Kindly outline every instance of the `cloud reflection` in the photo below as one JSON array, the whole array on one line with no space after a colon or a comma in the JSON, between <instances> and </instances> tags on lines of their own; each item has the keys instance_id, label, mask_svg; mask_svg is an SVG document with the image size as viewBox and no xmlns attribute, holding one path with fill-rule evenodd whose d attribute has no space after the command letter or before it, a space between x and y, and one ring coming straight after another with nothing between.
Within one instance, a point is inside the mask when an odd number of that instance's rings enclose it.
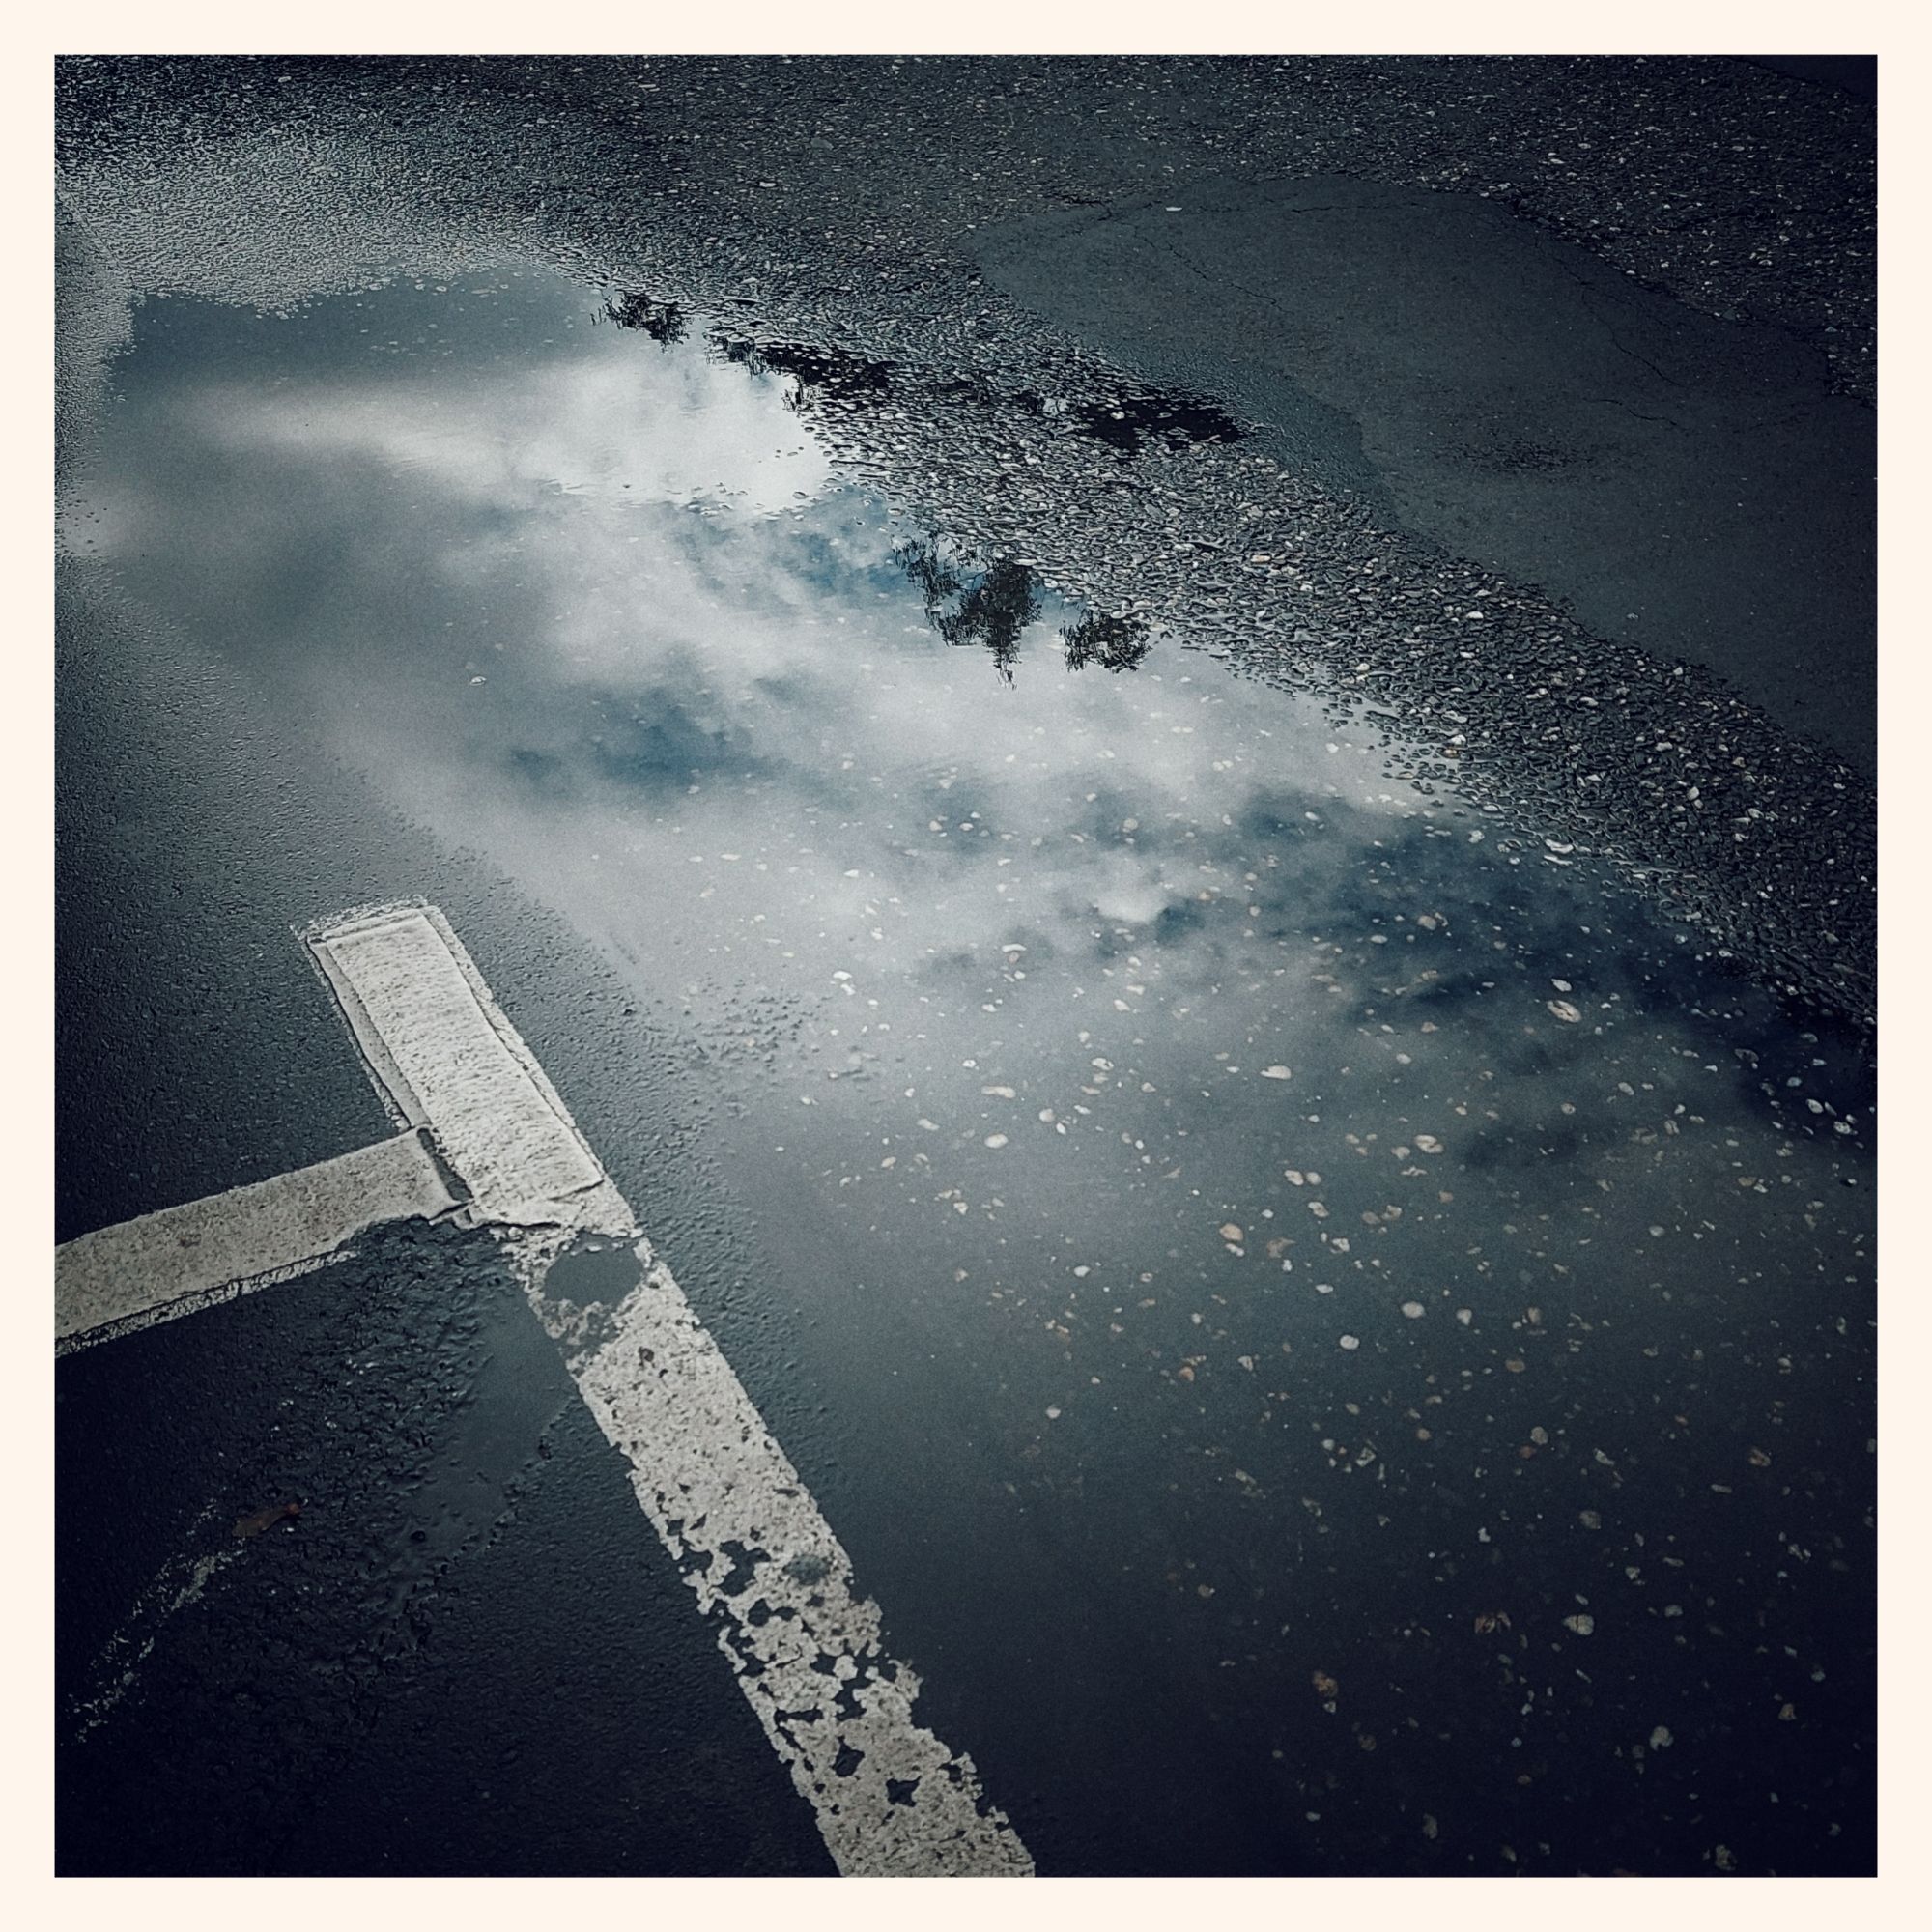
<instances>
[{"instance_id":1,"label":"cloud reflection","mask_svg":"<svg viewBox=\"0 0 1932 1932\"><path fill-rule=\"evenodd\" d=\"M1299 1242L1339 1268L1423 1239L1311 1230L1284 1172L1339 1163L1339 1148L1431 1133L1467 1184L1562 1201L1626 1168L1628 1137L1743 1092L1730 1063L1714 1088L1708 1029L1652 994L1657 936L1557 869L1500 851L1479 816L1389 779L1305 696L1249 685L1120 619L1069 610L1010 559L973 572L839 486L771 372L721 360L671 327L589 327L590 298L562 291L585 327L555 327L507 358L389 353L248 381L218 365L141 391L137 354L99 528L135 592L255 667L415 820L488 856L610 951L699 1038L737 1037L749 1005L775 991L805 1018L805 1032L742 1077L773 1146L808 1133L934 1166L944 1153L968 1202L993 1187L1058 1243L1152 1232L1199 1197L1294 1219ZM1577 1024L1549 1008L1553 980L1576 987ZM1010 676L1057 658L1090 674Z\"/></svg>"}]
</instances>

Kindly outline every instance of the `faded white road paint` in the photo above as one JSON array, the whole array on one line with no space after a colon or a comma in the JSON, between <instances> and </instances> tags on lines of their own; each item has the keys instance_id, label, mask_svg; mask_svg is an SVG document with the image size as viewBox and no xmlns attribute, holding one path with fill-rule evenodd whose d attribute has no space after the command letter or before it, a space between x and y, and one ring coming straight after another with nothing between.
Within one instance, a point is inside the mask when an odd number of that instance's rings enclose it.
<instances>
[{"instance_id":1,"label":"faded white road paint","mask_svg":"<svg viewBox=\"0 0 1932 1932\"><path fill-rule=\"evenodd\" d=\"M438 910L412 905L376 908L312 928L308 942L335 991L380 1087L404 1122L432 1127L440 1151L470 1191L469 1220L499 1225L555 1225L620 1231L632 1227L631 1215L553 1089Z\"/></svg>"},{"instance_id":2,"label":"faded white road paint","mask_svg":"<svg viewBox=\"0 0 1932 1932\"><path fill-rule=\"evenodd\" d=\"M774 1747L816 1813L821 1834L844 1875L1032 1875L1032 1860L1005 1816L984 1804L974 1764L913 1720L918 1676L886 1653L879 1606L853 1591L850 1559L668 1268L641 1238L633 1247L641 1279L613 1305L576 1306L543 1292L558 1245L532 1243L526 1286L605 1435L631 1462L633 1488L665 1546L679 1563Z\"/></svg>"},{"instance_id":3,"label":"faded white road paint","mask_svg":"<svg viewBox=\"0 0 1932 1932\"><path fill-rule=\"evenodd\" d=\"M318 1265L355 1235L386 1220L440 1217L459 1205L422 1132L412 1130L377 1145L300 1170L82 1236L56 1250L56 1351L167 1320Z\"/></svg>"},{"instance_id":4,"label":"faded white road paint","mask_svg":"<svg viewBox=\"0 0 1932 1932\"><path fill-rule=\"evenodd\" d=\"M846 1876L1032 1876L1033 1861L1008 1819L984 1799L974 1764L913 1719L919 1678L886 1652L879 1605L854 1591L851 1561L751 1400L442 917L433 906L398 905L366 909L316 926L305 935L404 1133L348 1159L386 1174L405 1143L426 1163L444 1203L420 1188L398 1212L431 1212L501 1233L536 1314L554 1340L604 1435L626 1458L639 1503L693 1591L766 1735L807 1801L838 1870ZM90 1299L75 1302L74 1320L148 1293L146 1284L113 1289L114 1266L182 1243L138 1222L92 1237ZM550 1293L551 1273L566 1255L613 1246L631 1251L636 1268L616 1300L580 1305ZM169 1212L222 1231L239 1275L262 1276L260 1258L240 1243L251 1219L223 1197ZM283 1248L319 1240L335 1225L320 1214L281 1236ZM469 1192L461 1204L443 1184L426 1141ZM343 1166L338 1161L263 1185L271 1191ZM280 1230L296 1194L269 1195L284 1205L263 1224ZM384 1215L373 1212L335 1236L343 1240Z\"/></svg>"},{"instance_id":5,"label":"faded white road paint","mask_svg":"<svg viewBox=\"0 0 1932 1932\"><path fill-rule=\"evenodd\" d=\"M93 1690L74 1703L75 1742L81 1741L101 1725L135 1683L139 1667L154 1649L159 1628L172 1615L200 1598L212 1577L238 1558L242 1548L231 1538L198 1553L185 1551L171 1558L138 1597L130 1612L95 1660L88 1674ZM204 1509L189 1533L197 1536L214 1514L213 1505Z\"/></svg>"}]
</instances>

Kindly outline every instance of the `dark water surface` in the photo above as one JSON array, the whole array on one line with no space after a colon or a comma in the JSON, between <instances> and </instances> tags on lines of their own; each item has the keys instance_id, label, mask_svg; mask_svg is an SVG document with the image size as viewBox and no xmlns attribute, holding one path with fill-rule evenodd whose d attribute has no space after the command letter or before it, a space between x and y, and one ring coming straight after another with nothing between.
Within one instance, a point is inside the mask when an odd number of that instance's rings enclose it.
<instances>
[{"instance_id":1,"label":"dark water surface","mask_svg":"<svg viewBox=\"0 0 1932 1932\"><path fill-rule=\"evenodd\" d=\"M180 299L143 304L68 548L109 567L125 594L218 653L431 838L478 854L605 952L700 1075L710 1147L756 1264L741 1292L799 1319L787 1384L827 1421L806 1473L926 1685L920 1715L973 1756L1046 1871L1861 1871L1872 1860L1874 1484L1871 1075L1860 1059L1538 841L1388 775L1374 717L1342 727L1317 698L1237 682L1184 640L1061 603L1019 557L970 560L838 480L810 432L817 364L733 355L701 316L652 328L624 298L514 265L441 286L391 285L277 317Z\"/></svg>"}]
</instances>

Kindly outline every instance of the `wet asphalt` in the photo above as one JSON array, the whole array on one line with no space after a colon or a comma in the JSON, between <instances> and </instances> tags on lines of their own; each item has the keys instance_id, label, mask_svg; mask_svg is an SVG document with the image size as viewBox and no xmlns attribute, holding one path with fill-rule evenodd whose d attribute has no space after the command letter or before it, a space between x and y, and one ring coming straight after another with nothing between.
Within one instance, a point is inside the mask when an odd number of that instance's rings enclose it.
<instances>
[{"instance_id":1,"label":"wet asphalt","mask_svg":"<svg viewBox=\"0 0 1932 1932\"><path fill-rule=\"evenodd\" d=\"M1804 626L1778 599L1764 644L1704 572L1656 558L1639 633L1615 634L1611 565L1662 511L1611 487L1665 442L1605 440L1567 397L1573 336L1546 341L1544 447L1593 478L1558 527L1379 380L1405 363L1399 328L1334 373L1346 311L1202 363L1174 284L1137 324L1112 298L1145 234L1198 208L1188 276L1214 288L1256 223L1306 244L1295 192L1229 185L1229 146L1275 143L1331 181L1351 139L1365 233L1422 234L1397 134L1477 65L1156 71L1143 65L326 67L77 64L66 71L60 791L60 1236L362 1146L387 1123L292 928L341 906L417 893L441 904L817 1496L924 1683L920 1718L973 1756L1045 1872L1863 1871L1872 1853L1870 1089L1857 890L1792 876L1814 838L1854 870L1864 753L1857 127L1851 98L1717 62L1544 71L1539 99L1568 134L1692 84L1844 227L1783 281L1755 262L1752 208L1694 228L1690 270L1602 299L1702 344L1747 303L1752 350L1721 374L1684 350L1699 447L1751 448L1753 511L1790 518L1776 563L1810 585L1841 705L1803 730ZM485 1239L390 1233L332 1268L60 1366L61 1866L72 1872L786 1872L826 1870L823 1849L571 1386ZM1365 554L1386 610L1453 576L1509 653L1559 606L1569 724L1466 773L1500 716L1434 678L1485 653L1465 620L1411 686L1366 670L1380 647L1348 629ZM861 104L883 149L923 156L926 232L806 233L801 167L841 207ZM1462 219L1544 258L1590 234L1587 169ZM1646 812L1701 820L1716 793L1747 836L1672 828L1667 895L1620 814L1549 802L1595 763ZM1108 90L1128 115L1075 115L1044 190L1025 171L1034 108ZM982 337L941 358L948 291L995 283ZM1713 164L1677 122L1654 145L1653 200ZM740 130L774 189L692 160L723 125ZM1688 680L1723 740L1650 734ZM1226 510L1264 529L1255 579L1213 554ZM1687 533L1736 564L1741 514L1710 498ZM1588 735L1617 691L1646 763ZM1806 519L1777 464L1843 476ZM1643 223L1589 259L1650 263ZM704 190L733 211L700 244Z\"/></svg>"},{"instance_id":2,"label":"wet asphalt","mask_svg":"<svg viewBox=\"0 0 1932 1932\"><path fill-rule=\"evenodd\" d=\"M1487 201L1345 179L1193 184L1185 205L1072 212L976 233L974 257L993 284L1168 388L1208 393L1258 427L1255 445L1450 552L1542 589L1597 636L1653 646L1718 672L1796 735L1820 741L1868 778L1876 768L1875 417L1869 406L1832 390L1825 355L1778 328L1705 316Z\"/></svg>"},{"instance_id":3,"label":"wet asphalt","mask_svg":"<svg viewBox=\"0 0 1932 1932\"><path fill-rule=\"evenodd\" d=\"M810 1820L724 1670L568 1377L487 1238L395 1229L334 1267L62 1362L56 1392L60 1870L122 1874L814 1873L830 1868ZM596 1062L595 1086L639 1145L683 1164L668 1096L688 1075L673 1062L639 1063L639 1030L607 973L485 868L419 841L183 642L69 584L62 615L61 1236L365 1146L391 1130L344 1026L293 931L322 909L431 892L452 912L499 998L560 1070L552 1011ZM730 1239L713 1228L688 1244L728 1265ZM293 1502L300 1514L243 1535L237 1525Z\"/></svg>"}]
</instances>

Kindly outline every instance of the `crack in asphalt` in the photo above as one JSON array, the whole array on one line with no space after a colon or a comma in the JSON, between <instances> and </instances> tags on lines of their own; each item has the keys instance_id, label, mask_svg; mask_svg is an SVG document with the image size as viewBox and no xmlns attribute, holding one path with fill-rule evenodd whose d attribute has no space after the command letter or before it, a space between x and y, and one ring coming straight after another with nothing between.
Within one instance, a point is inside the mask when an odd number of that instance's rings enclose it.
<instances>
[{"instance_id":1,"label":"crack in asphalt","mask_svg":"<svg viewBox=\"0 0 1932 1932\"><path fill-rule=\"evenodd\" d=\"M1671 428L1681 434L1692 434L1690 427L1666 416L1653 415L1636 410L1617 398L1605 396L1594 398L1598 403L1616 408L1639 421L1655 423Z\"/></svg>"}]
</instances>

